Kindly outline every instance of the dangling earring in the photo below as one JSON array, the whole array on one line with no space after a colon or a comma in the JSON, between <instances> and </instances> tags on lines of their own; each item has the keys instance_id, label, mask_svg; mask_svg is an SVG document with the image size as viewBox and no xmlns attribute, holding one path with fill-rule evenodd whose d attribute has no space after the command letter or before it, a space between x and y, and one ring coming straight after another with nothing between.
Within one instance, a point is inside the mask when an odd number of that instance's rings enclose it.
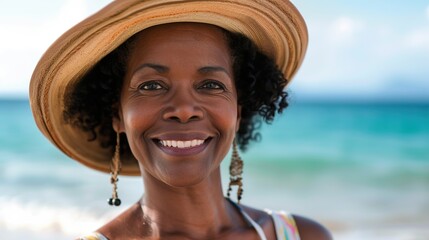
<instances>
[{"instance_id":1,"label":"dangling earring","mask_svg":"<svg viewBox=\"0 0 429 240\"><path fill-rule=\"evenodd\" d=\"M115 149L114 156L113 156L110 168L111 172L111 183L113 186L112 196L108 201L109 205L113 206L118 206L121 204L121 200L118 198L117 189L118 176L120 172L121 167L120 156L120 136L119 132L117 132L117 136Z\"/></svg>"},{"instance_id":2,"label":"dangling earring","mask_svg":"<svg viewBox=\"0 0 429 240\"><path fill-rule=\"evenodd\" d=\"M234 140L233 145L233 149L230 166L230 180L228 189L227 193L227 197L230 198L230 193L234 185L238 186L237 193L237 203L240 203L241 197L242 199L243 187L242 178L241 174L243 173L243 162L238 153L236 140Z\"/></svg>"}]
</instances>

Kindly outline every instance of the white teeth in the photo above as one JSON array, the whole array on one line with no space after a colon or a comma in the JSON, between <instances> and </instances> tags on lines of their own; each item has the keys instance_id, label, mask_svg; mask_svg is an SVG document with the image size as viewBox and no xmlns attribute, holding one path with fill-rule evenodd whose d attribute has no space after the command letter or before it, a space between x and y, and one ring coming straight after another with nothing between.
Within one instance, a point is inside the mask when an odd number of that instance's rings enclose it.
<instances>
[{"instance_id":1,"label":"white teeth","mask_svg":"<svg viewBox=\"0 0 429 240\"><path fill-rule=\"evenodd\" d=\"M203 144L204 142L204 140L194 139L195 140L185 141L167 140L160 140L160 143L164 146L168 147L181 148L186 148L195 147Z\"/></svg>"}]
</instances>

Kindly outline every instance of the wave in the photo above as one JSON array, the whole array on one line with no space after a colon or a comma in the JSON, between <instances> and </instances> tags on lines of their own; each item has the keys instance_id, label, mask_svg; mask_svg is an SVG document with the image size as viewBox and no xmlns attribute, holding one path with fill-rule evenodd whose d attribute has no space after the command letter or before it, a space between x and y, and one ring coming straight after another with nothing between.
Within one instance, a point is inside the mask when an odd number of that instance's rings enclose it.
<instances>
[{"instance_id":1,"label":"wave","mask_svg":"<svg viewBox=\"0 0 429 240\"><path fill-rule=\"evenodd\" d=\"M60 206L51 206L35 202L25 202L12 198L0 198L1 205L0 206L0 232L9 232L9 234L22 232L31 233L37 235L50 235L54 234L70 238L76 237L85 233L93 231L101 226L116 215L123 209L116 209L107 213L98 213L89 209L85 210L81 208Z\"/></svg>"}]
</instances>

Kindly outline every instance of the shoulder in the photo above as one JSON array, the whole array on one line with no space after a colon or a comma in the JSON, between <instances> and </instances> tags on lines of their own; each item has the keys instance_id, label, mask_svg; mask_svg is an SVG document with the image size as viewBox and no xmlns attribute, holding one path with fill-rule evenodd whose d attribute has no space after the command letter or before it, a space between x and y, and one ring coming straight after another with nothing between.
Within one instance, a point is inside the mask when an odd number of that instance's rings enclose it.
<instances>
[{"instance_id":1,"label":"shoulder","mask_svg":"<svg viewBox=\"0 0 429 240\"><path fill-rule=\"evenodd\" d=\"M97 230L97 232L103 235L108 239L130 239L135 235L139 234L142 229L139 227L136 228L131 226L140 226L140 224L132 224L139 220L143 218L141 212L139 204L135 204L128 209Z\"/></svg>"},{"instance_id":2,"label":"shoulder","mask_svg":"<svg viewBox=\"0 0 429 240\"><path fill-rule=\"evenodd\" d=\"M268 240L269 239L276 239L276 233L271 214L270 214L266 211L243 205L241 205L242 209L257 223L261 226Z\"/></svg>"},{"instance_id":3,"label":"shoulder","mask_svg":"<svg viewBox=\"0 0 429 240\"><path fill-rule=\"evenodd\" d=\"M293 217L297 226L298 230L301 240L311 240L315 239L322 240L331 240L333 239L331 234L330 233L324 226L317 222L308 218L296 215L293 215Z\"/></svg>"}]
</instances>

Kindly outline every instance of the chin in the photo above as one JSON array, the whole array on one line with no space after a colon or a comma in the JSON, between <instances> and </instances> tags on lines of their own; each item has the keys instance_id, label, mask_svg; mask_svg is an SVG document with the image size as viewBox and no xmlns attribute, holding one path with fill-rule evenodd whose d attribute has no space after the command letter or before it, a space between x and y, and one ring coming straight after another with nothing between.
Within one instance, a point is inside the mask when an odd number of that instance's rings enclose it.
<instances>
[{"instance_id":1,"label":"chin","mask_svg":"<svg viewBox=\"0 0 429 240\"><path fill-rule=\"evenodd\" d=\"M171 178L167 181L164 181L164 183L172 187L179 188L183 188L192 187L196 186L200 184L205 181L206 176L202 176L204 177L192 178L193 179L176 178Z\"/></svg>"},{"instance_id":2,"label":"chin","mask_svg":"<svg viewBox=\"0 0 429 240\"><path fill-rule=\"evenodd\" d=\"M149 177L151 179L145 179L150 181L152 179L171 187L179 188L188 187L192 187L202 183L206 181L210 181L212 175L217 171L212 169L203 163L204 166L196 166L193 164L185 164L183 163L179 164L175 164L166 164L170 166L157 166L157 170L152 169L152 171L141 166L142 172L145 172L147 176L145 178Z\"/></svg>"},{"instance_id":3,"label":"chin","mask_svg":"<svg viewBox=\"0 0 429 240\"><path fill-rule=\"evenodd\" d=\"M206 169L194 170L196 169L186 170L174 169L169 172L169 174L165 175L162 177L162 181L166 184L173 187L192 187L202 183L205 181L209 180L210 178L211 173Z\"/></svg>"}]
</instances>

